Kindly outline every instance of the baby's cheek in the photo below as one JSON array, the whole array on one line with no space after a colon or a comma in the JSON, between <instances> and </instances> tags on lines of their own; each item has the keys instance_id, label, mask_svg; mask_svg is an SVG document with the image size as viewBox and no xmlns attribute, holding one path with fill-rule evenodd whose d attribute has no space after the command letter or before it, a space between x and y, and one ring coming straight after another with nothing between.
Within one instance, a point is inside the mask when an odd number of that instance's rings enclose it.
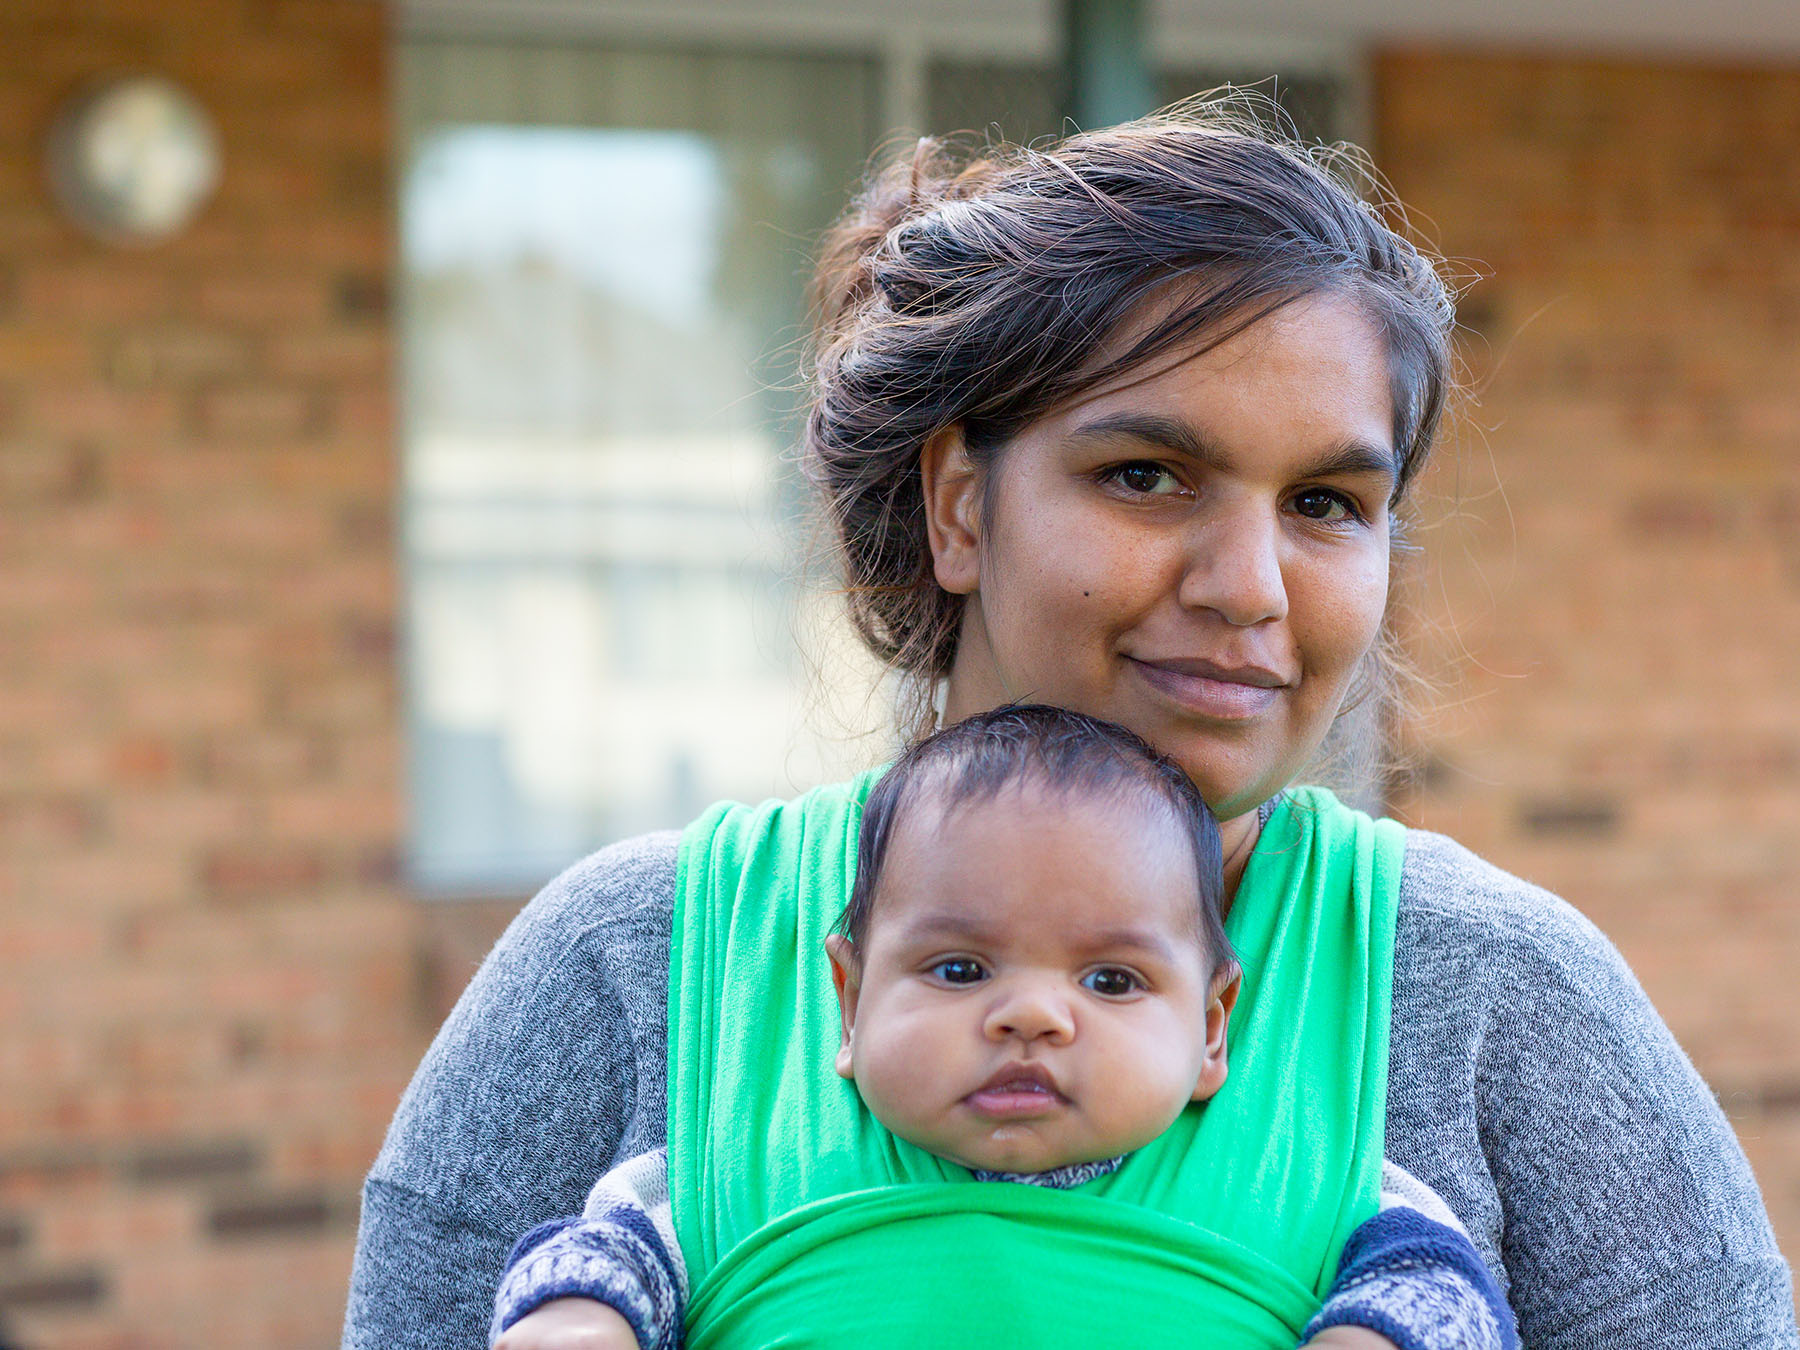
<instances>
[{"instance_id":1,"label":"baby's cheek","mask_svg":"<svg viewBox=\"0 0 1800 1350\"><path fill-rule=\"evenodd\" d=\"M919 1047L926 1042L910 1043L903 1030L896 1035L891 1027L887 1033L869 1037L857 1065L857 1086L872 1114L891 1131L906 1138L916 1134L918 1121L929 1111L933 1073Z\"/></svg>"},{"instance_id":2,"label":"baby's cheek","mask_svg":"<svg viewBox=\"0 0 1800 1350\"><path fill-rule=\"evenodd\" d=\"M1191 1077L1183 1056L1172 1051L1182 1040L1177 1028L1169 1028L1165 1034L1147 1039L1149 1044L1170 1048L1172 1053L1143 1055L1140 1046L1118 1048L1110 1059L1117 1068L1113 1090L1103 1098L1107 1130L1112 1133L1120 1151L1140 1147L1159 1136L1172 1124L1191 1099L1198 1073ZM1135 1071L1125 1072L1126 1065L1132 1065Z\"/></svg>"}]
</instances>

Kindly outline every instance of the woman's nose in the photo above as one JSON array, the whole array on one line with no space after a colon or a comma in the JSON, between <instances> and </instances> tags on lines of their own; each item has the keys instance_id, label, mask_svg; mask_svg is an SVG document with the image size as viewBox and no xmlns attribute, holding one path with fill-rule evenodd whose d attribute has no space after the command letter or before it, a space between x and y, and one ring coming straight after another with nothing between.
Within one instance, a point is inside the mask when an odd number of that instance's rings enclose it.
<instances>
[{"instance_id":1,"label":"woman's nose","mask_svg":"<svg viewBox=\"0 0 1800 1350\"><path fill-rule=\"evenodd\" d=\"M984 1024L984 1032L992 1040L1016 1039L1028 1042L1043 1040L1051 1044L1066 1044L1074 1038L1075 1024L1068 1001L1045 984L1031 983L1002 990L990 1005Z\"/></svg>"},{"instance_id":2,"label":"woman's nose","mask_svg":"<svg viewBox=\"0 0 1800 1350\"><path fill-rule=\"evenodd\" d=\"M1185 607L1212 610L1235 628L1286 618L1289 603L1282 571L1282 538L1279 508L1260 503L1230 504L1194 523L1177 597Z\"/></svg>"}]
</instances>

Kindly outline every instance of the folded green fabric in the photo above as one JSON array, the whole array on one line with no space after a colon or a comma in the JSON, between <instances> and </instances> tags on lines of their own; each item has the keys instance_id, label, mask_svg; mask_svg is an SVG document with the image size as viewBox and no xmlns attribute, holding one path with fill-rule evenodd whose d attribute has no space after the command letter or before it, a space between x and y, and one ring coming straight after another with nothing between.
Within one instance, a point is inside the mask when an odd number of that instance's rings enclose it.
<instances>
[{"instance_id":1,"label":"folded green fabric","mask_svg":"<svg viewBox=\"0 0 1800 1350\"><path fill-rule=\"evenodd\" d=\"M1293 1347L1329 1285L1349 1233L1375 1212L1383 1146L1394 925L1404 830L1350 810L1321 788L1289 793L1266 823L1226 921L1246 973L1231 1027L1229 1081L1209 1103L1189 1107L1166 1133L1113 1172L1070 1192L986 1182L887 1133L832 1068L840 1021L822 944L850 891L862 802L875 773L785 802L716 806L686 831L679 854L671 967L669 1045L669 1176L675 1224L691 1283L686 1333L689 1349L848 1345L863 1350L930 1344L1090 1348L1096 1335L1124 1333L1141 1346Z\"/></svg>"}]
</instances>

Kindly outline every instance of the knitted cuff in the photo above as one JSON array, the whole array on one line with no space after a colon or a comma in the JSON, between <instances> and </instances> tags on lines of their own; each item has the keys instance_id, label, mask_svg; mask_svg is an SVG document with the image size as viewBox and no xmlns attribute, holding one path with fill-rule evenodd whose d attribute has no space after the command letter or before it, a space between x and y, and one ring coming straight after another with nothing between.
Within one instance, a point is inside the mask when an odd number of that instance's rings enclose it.
<instances>
[{"instance_id":1,"label":"knitted cuff","mask_svg":"<svg viewBox=\"0 0 1800 1350\"><path fill-rule=\"evenodd\" d=\"M489 1339L490 1346L508 1328L544 1303L563 1297L586 1297L614 1308L629 1323L642 1350L676 1350L683 1314L682 1296L673 1278L668 1257L650 1221L635 1207L623 1206L599 1217L559 1220L535 1230L519 1243L499 1288Z\"/></svg>"},{"instance_id":2,"label":"knitted cuff","mask_svg":"<svg viewBox=\"0 0 1800 1350\"><path fill-rule=\"evenodd\" d=\"M1305 1329L1307 1339L1331 1325L1359 1326L1387 1337L1403 1350L1519 1350L1511 1311L1481 1257L1464 1235L1407 1207L1386 1210L1357 1230L1346 1245L1335 1284L1322 1310Z\"/></svg>"}]
</instances>

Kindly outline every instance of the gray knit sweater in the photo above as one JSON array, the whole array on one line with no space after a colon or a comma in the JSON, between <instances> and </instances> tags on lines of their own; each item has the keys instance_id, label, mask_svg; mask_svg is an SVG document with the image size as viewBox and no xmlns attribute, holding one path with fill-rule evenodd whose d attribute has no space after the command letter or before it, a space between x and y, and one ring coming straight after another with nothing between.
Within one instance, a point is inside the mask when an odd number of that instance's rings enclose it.
<instances>
[{"instance_id":1,"label":"gray knit sweater","mask_svg":"<svg viewBox=\"0 0 1800 1350\"><path fill-rule=\"evenodd\" d=\"M1790 1282L1746 1161L1717 1105L1607 939L1565 903L1490 866L1440 835L1409 831L1397 925L1386 1154L1446 1199L1510 1294L1525 1350L1799 1350ZM547 1218L578 1212L595 1176L664 1142L668 943L678 835L664 832L609 847L567 871L522 911L485 962L435 1040L405 1096L367 1183L343 1344L356 1350L472 1350L485 1346L494 1289L513 1239Z\"/></svg>"}]
</instances>

